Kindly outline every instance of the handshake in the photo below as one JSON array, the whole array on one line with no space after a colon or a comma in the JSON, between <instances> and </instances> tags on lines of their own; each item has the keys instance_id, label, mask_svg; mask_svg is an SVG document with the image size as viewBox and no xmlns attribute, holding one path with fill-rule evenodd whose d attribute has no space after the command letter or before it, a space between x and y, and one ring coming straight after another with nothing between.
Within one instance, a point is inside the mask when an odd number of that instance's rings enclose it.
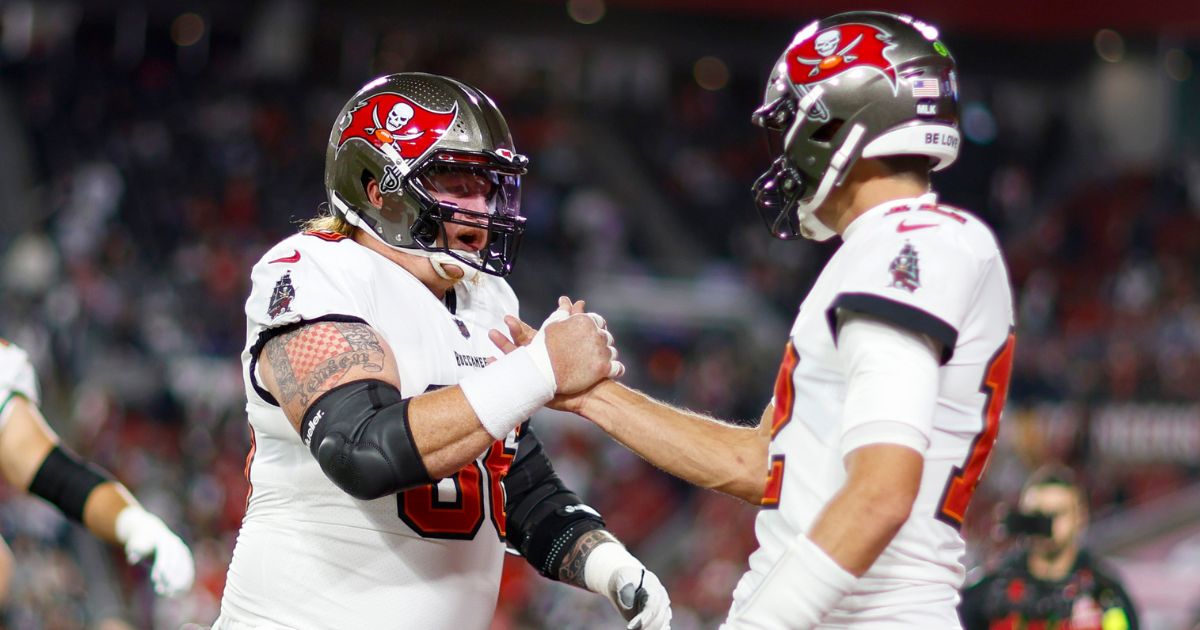
<instances>
[{"instance_id":1,"label":"handshake","mask_svg":"<svg viewBox=\"0 0 1200 630\"><path fill-rule=\"evenodd\" d=\"M612 334L608 331L606 321L598 314L585 311L585 301L575 302L564 296L559 298L558 308L545 320L540 329L535 329L514 316L505 316L508 333L493 329L489 334L490 338L506 355L526 346L547 383L553 383L555 396L547 406L569 411L577 398L606 378L618 378L625 373L624 365L619 361Z\"/></svg>"}]
</instances>

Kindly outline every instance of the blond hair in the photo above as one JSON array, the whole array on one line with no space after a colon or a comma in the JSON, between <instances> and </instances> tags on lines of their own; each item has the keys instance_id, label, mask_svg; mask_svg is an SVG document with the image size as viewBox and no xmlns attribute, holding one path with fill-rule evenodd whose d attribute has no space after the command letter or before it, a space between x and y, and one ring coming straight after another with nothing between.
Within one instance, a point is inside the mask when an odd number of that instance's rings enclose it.
<instances>
[{"instance_id":1,"label":"blond hair","mask_svg":"<svg viewBox=\"0 0 1200 630\"><path fill-rule=\"evenodd\" d=\"M353 237L356 227L350 223L343 217L327 210L303 222L300 226L302 232L316 231L321 232L331 232L339 234L346 237Z\"/></svg>"}]
</instances>

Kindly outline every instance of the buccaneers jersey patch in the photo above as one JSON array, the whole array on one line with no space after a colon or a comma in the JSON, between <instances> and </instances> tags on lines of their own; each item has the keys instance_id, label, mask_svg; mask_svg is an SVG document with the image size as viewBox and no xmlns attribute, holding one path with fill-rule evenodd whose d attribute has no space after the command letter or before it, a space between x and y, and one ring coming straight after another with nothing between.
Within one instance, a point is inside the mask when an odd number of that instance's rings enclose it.
<instances>
[{"instance_id":1,"label":"buccaneers jersey patch","mask_svg":"<svg viewBox=\"0 0 1200 630\"><path fill-rule=\"evenodd\" d=\"M273 319L283 313L290 311L291 304L295 297L295 290L292 284L289 271L283 275L275 285L271 297L267 312L268 316Z\"/></svg>"},{"instance_id":2,"label":"buccaneers jersey patch","mask_svg":"<svg viewBox=\"0 0 1200 630\"><path fill-rule=\"evenodd\" d=\"M912 292L920 287L920 281L918 253L911 243L906 242L898 255L891 261L889 268L892 278L890 286Z\"/></svg>"}]
</instances>

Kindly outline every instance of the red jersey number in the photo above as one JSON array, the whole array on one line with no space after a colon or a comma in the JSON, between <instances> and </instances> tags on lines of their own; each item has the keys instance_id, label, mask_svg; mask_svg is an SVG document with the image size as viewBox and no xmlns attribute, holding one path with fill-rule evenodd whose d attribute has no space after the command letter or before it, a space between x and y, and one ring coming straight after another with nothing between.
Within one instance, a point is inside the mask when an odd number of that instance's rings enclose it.
<instances>
[{"instance_id":1,"label":"red jersey number","mask_svg":"<svg viewBox=\"0 0 1200 630\"><path fill-rule=\"evenodd\" d=\"M1013 355L1015 347L1015 335L1011 330L1004 344L989 361L980 390L987 397L983 412L984 427L972 442L970 451L962 467L954 467L944 490L936 517L957 529L961 528L966 511L986 467L998 433L1001 415L1008 393L1013 363Z\"/></svg>"},{"instance_id":2,"label":"red jersey number","mask_svg":"<svg viewBox=\"0 0 1200 630\"><path fill-rule=\"evenodd\" d=\"M778 373L774 388L774 407L772 417L771 436L772 440L785 425L791 422L795 398L794 372L799 362L798 353L789 339ZM785 465L785 456L777 455L771 459L761 505L765 509L776 509L779 505Z\"/></svg>"},{"instance_id":3,"label":"red jersey number","mask_svg":"<svg viewBox=\"0 0 1200 630\"><path fill-rule=\"evenodd\" d=\"M426 538L449 539L473 539L482 524L485 512L489 513L498 536L504 541L505 531L504 492L502 484L516 451L515 440L510 448L507 440L495 442L489 450L482 466L475 460L453 475L440 481L396 494L398 515L413 531ZM491 505L485 506L483 487L486 483L490 488L489 497Z\"/></svg>"}]
</instances>

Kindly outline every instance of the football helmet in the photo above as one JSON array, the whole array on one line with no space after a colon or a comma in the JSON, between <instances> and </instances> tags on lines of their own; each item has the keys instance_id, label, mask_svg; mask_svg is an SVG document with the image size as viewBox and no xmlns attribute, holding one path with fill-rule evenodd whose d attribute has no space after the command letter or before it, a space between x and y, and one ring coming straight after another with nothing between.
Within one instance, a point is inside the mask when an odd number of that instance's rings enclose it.
<instances>
[{"instance_id":1,"label":"football helmet","mask_svg":"<svg viewBox=\"0 0 1200 630\"><path fill-rule=\"evenodd\" d=\"M944 169L956 159L959 147L957 79L954 60L933 27L902 14L857 11L840 14L812 23L799 31L772 70L761 106L751 120L766 130L775 162L752 186L756 204L772 235L788 240L802 236L822 242L836 234L815 216L815 212L861 157L870 158L903 155L927 156L934 171Z\"/></svg>"},{"instance_id":2,"label":"football helmet","mask_svg":"<svg viewBox=\"0 0 1200 630\"><path fill-rule=\"evenodd\" d=\"M421 73L398 73L377 78L360 89L343 107L331 131L326 155L325 182L331 212L393 247L430 258L439 274L448 278L441 263L457 264L469 276L476 270L503 277L512 271L526 219L520 215L519 179L527 170L528 158L516 153L506 121L491 98L477 89L447 77ZM465 170L485 178L491 185L487 195L487 212L471 211L436 198L429 192L437 172ZM479 253L448 248L445 227L449 222L485 228L489 238ZM378 184L383 202L380 208L369 202L366 185L373 178Z\"/></svg>"}]
</instances>

